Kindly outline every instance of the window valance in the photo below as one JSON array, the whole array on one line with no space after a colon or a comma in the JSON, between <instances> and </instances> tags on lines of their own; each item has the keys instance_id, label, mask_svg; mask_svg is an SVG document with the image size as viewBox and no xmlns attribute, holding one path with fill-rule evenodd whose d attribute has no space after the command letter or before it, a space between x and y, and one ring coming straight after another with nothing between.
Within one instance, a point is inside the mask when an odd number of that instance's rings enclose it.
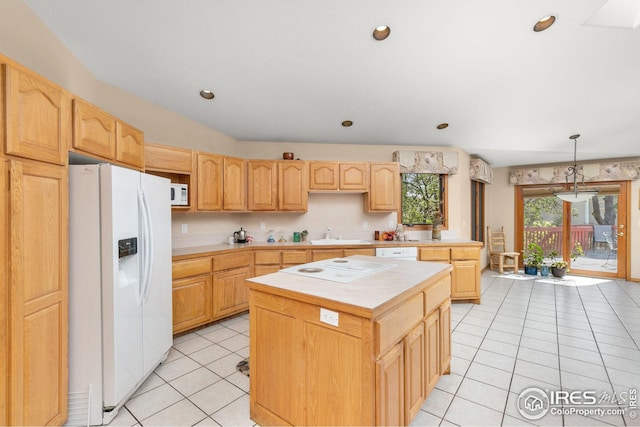
<instances>
[{"instance_id":1,"label":"window valance","mask_svg":"<svg viewBox=\"0 0 640 427\"><path fill-rule=\"evenodd\" d=\"M635 180L640 178L640 161L632 160L627 161L617 161L583 164L578 166L578 172L584 175L586 182L619 181ZM510 170L510 183L514 185L545 184L552 184L565 183L565 177L570 173L568 169L571 165L565 165L561 166L539 167L529 167L514 169Z\"/></svg>"},{"instance_id":2,"label":"window valance","mask_svg":"<svg viewBox=\"0 0 640 427\"><path fill-rule=\"evenodd\" d=\"M393 161L399 162L400 173L422 173L445 174L456 174L458 166L458 153L445 151L395 151L393 154Z\"/></svg>"},{"instance_id":3,"label":"window valance","mask_svg":"<svg viewBox=\"0 0 640 427\"><path fill-rule=\"evenodd\" d=\"M490 165L483 160L478 158L471 158L470 161L470 179L473 180L483 182L489 184L493 184L493 171Z\"/></svg>"}]
</instances>

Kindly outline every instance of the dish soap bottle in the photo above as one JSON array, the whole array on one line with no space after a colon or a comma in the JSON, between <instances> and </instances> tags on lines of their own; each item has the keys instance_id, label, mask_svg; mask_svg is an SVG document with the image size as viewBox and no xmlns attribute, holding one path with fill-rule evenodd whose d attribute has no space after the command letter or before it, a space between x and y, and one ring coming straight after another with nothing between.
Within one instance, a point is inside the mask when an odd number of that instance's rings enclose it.
<instances>
[{"instance_id":1,"label":"dish soap bottle","mask_svg":"<svg viewBox=\"0 0 640 427\"><path fill-rule=\"evenodd\" d=\"M270 234L267 240L267 242L271 243L275 242L275 240L272 234Z\"/></svg>"}]
</instances>

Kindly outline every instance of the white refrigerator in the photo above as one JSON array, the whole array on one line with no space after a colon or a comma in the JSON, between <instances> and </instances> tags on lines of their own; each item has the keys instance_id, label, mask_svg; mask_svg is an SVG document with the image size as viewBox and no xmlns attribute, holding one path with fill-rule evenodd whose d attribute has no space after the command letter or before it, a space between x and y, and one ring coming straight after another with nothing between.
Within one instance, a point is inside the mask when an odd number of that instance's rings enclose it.
<instances>
[{"instance_id":1,"label":"white refrigerator","mask_svg":"<svg viewBox=\"0 0 640 427\"><path fill-rule=\"evenodd\" d=\"M93 165L73 165L69 167L69 233L70 237L69 310L69 425L107 425L125 402L165 358L172 344L171 223L170 180L107 164Z\"/></svg>"}]
</instances>

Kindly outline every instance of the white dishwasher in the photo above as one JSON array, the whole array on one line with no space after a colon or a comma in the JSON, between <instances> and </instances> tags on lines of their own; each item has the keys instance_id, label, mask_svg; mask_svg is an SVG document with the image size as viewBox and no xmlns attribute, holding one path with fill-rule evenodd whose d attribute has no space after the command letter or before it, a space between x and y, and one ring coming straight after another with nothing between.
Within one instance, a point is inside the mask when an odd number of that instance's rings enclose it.
<instances>
[{"instance_id":1,"label":"white dishwasher","mask_svg":"<svg viewBox=\"0 0 640 427\"><path fill-rule=\"evenodd\" d=\"M381 248L376 248L376 257L391 258L411 260L417 261L417 247L383 247Z\"/></svg>"}]
</instances>

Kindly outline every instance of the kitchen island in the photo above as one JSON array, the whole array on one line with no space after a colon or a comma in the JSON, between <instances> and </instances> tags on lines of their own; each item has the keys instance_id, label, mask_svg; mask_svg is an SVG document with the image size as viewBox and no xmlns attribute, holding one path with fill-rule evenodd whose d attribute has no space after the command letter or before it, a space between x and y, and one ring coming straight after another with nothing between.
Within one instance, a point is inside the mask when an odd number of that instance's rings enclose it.
<instances>
[{"instance_id":1,"label":"kitchen island","mask_svg":"<svg viewBox=\"0 0 640 427\"><path fill-rule=\"evenodd\" d=\"M317 263L301 265L302 273L279 272L248 279L250 315L250 384L251 418L260 425L408 425L414 417L441 375L450 373L450 317L451 265L360 256L323 261L344 266L346 261L361 269L363 275L348 283L314 278L312 273L319 269ZM367 275L363 272L370 266L374 266Z\"/></svg>"}]
</instances>

